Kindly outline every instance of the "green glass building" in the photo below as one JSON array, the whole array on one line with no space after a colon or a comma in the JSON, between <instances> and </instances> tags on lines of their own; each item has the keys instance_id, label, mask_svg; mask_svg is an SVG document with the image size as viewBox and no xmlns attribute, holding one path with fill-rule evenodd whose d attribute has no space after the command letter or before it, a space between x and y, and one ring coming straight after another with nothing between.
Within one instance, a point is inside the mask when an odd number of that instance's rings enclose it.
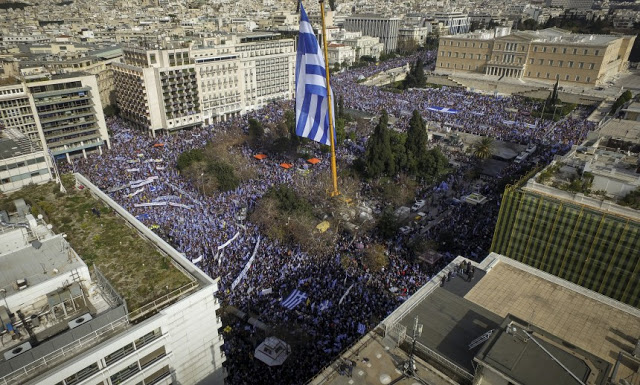
<instances>
[{"instance_id":1,"label":"green glass building","mask_svg":"<svg viewBox=\"0 0 640 385\"><path fill-rule=\"evenodd\" d=\"M640 222L636 211L627 217L622 213L583 204L539 191L509 185L504 193L492 244L491 250L632 306L640 308Z\"/></svg>"}]
</instances>

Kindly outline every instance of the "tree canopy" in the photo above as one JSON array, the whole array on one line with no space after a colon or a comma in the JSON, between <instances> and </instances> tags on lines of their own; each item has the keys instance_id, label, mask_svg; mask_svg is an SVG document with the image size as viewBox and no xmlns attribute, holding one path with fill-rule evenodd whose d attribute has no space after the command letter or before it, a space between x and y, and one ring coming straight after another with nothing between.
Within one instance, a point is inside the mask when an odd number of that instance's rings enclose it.
<instances>
[{"instance_id":1,"label":"tree canopy","mask_svg":"<svg viewBox=\"0 0 640 385\"><path fill-rule=\"evenodd\" d=\"M422 88L426 86L426 76L424 72L424 64L421 58L418 58L415 63L412 64L408 73L404 81L404 88Z\"/></svg>"}]
</instances>

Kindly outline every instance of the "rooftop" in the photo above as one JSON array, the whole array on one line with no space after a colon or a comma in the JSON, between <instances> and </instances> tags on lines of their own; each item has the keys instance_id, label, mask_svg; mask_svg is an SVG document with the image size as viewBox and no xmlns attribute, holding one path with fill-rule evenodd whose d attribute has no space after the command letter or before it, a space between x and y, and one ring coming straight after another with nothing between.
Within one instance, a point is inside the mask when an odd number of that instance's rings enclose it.
<instances>
[{"instance_id":1,"label":"rooftop","mask_svg":"<svg viewBox=\"0 0 640 385\"><path fill-rule=\"evenodd\" d=\"M511 314L585 351L605 360L614 366L621 351L631 353L640 336L640 310L631 307L497 254L492 253L484 260L487 264L491 262L496 263L480 281L465 295L466 299L501 317ZM632 375L639 368L620 366L617 373L623 378Z\"/></svg>"},{"instance_id":2,"label":"rooftop","mask_svg":"<svg viewBox=\"0 0 640 385\"><path fill-rule=\"evenodd\" d=\"M0 208L9 212L14 211L12 200L22 198L29 204L34 215L43 214L46 220L53 225L53 230L57 233L65 233L70 244L89 267L96 265L103 271L118 293L126 300L129 312L131 312L192 282L193 278L186 274L171 263L171 258L159 252L157 248L149 242L142 242L136 230L127 226L125 220L119 216L108 206L94 198L86 189L82 190L75 189L72 175L63 176L68 194L61 194L53 183L37 186L28 186L0 201ZM91 209L96 209L100 214L99 218Z\"/></svg>"},{"instance_id":3,"label":"rooftop","mask_svg":"<svg viewBox=\"0 0 640 385\"><path fill-rule=\"evenodd\" d=\"M423 330L416 340L416 356L420 358L417 373L420 378L430 384L472 383L474 376L487 374L476 370L478 361L524 384L552 383L574 385L577 377L586 384L603 384L610 375L617 381L624 378L632 385L640 385L640 359L631 355L640 335L640 310L631 307L492 252L481 264L474 264L475 272L470 282L465 273L458 274L456 266L465 259L458 257L374 329L313 380L311 384L361 384L382 382L383 375L389 375L390 381L400 377L402 363L406 361L416 315ZM351 361L356 362L350 378L346 369ZM415 380L405 379L398 383L415 384ZM565 367L559 365L549 353ZM451 279L445 280L450 271Z\"/></svg>"},{"instance_id":4,"label":"rooftop","mask_svg":"<svg viewBox=\"0 0 640 385\"><path fill-rule=\"evenodd\" d=\"M38 151L38 149L34 147L32 142L25 136L15 129L9 129L0 132L0 160L12 158L17 156L29 154Z\"/></svg>"}]
</instances>

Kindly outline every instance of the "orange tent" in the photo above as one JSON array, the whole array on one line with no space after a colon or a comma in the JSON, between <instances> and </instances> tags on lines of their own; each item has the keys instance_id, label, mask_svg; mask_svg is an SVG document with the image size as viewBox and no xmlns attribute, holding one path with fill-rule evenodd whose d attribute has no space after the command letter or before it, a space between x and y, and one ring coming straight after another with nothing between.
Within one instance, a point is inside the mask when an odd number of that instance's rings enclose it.
<instances>
[{"instance_id":1,"label":"orange tent","mask_svg":"<svg viewBox=\"0 0 640 385\"><path fill-rule=\"evenodd\" d=\"M157 143L153 145L154 149L156 147L164 147L164 143Z\"/></svg>"},{"instance_id":2,"label":"orange tent","mask_svg":"<svg viewBox=\"0 0 640 385\"><path fill-rule=\"evenodd\" d=\"M281 163L280 166L286 169L289 169L293 167L293 164L289 163Z\"/></svg>"},{"instance_id":3,"label":"orange tent","mask_svg":"<svg viewBox=\"0 0 640 385\"><path fill-rule=\"evenodd\" d=\"M255 157L253 158L260 160L262 160L268 157L264 154L257 154L253 156Z\"/></svg>"},{"instance_id":4,"label":"orange tent","mask_svg":"<svg viewBox=\"0 0 640 385\"><path fill-rule=\"evenodd\" d=\"M313 165L314 165L321 162L321 160L317 158L310 158L312 159L308 159L307 162L308 162Z\"/></svg>"}]
</instances>

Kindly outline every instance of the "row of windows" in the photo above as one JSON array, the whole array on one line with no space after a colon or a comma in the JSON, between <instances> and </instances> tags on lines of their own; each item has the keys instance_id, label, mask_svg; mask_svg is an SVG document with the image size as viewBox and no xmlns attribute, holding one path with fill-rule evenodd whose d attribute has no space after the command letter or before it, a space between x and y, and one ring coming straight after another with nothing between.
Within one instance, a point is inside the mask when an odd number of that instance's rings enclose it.
<instances>
[{"instance_id":1,"label":"row of windows","mask_svg":"<svg viewBox=\"0 0 640 385\"><path fill-rule=\"evenodd\" d=\"M563 54L567 54L569 53L574 55L578 55L580 50L583 55L589 55L589 49L568 48L564 47L560 49L561 48L555 47L550 47L550 52L555 53L561 52ZM548 51L548 47L543 46L539 49L544 53ZM601 51L597 49L593 51L593 55L598 56ZM534 46L533 49L534 52L538 52L539 48L538 46Z\"/></svg>"},{"instance_id":2,"label":"row of windows","mask_svg":"<svg viewBox=\"0 0 640 385\"><path fill-rule=\"evenodd\" d=\"M547 63L548 66L554 66L554 62L555 64L556 62L558 67L563 67L564 65L564 61L562 60L555 61L553 60L548 60ZM578 64L577 68L581 69L585 68L585 63L583 62L578 62ZM574 66L574 61L568 61L567 63L567 67L569 68L573 68ZM587 68L590 69L594 69L595 64L593 63L587 63ZM540 65L544 65L544 59L538 59L538 64ZM530 59L529 65L530 64L534 64L534 59Z\"/></svg>"},{"instance_id":3,"label":"row of windows","mask_svg":"<svg viewBox=\"0 0 640 385\"><path fill-rule=\"evenodd\" d=\"M21 98L19 99L14 99L2 101L0 101L0 108L4 109L5 108L13 107L28 106L30 101L26 98Z\"/></svg>"},{"instance_id":4,"label":"row of windows","mask_svg":"<svg viewBox=\"0 0 640 385\"><path fill-rule=\"evenodd\" d=\"M461 53L461 56L458 52L454 52L448 51L449 52L441 51L440 56L442 57L446 56L447 57L452 57L456 58L458 57L472 59L481 60L482 56L481 54L473 54L469 53L467 58L467 53ZM486 54L484 56L484 60L489 60L489 56L490 55ZM496 59L497 61L497 57L496 55Z\"/></svg>"},{"instance_id":5,"label":"row of windows","mask_svg":"<svg viewBox=\"0 0 640 385\"><path fill-rule=\"evenodd\" d=\"M44 157L37 157L39 158L34 158L23 161L8 164L0 165L0 171L5 171L22 167L29 165L33 165L39 163L41 163L45 161Z\"/></svg>"},{"instance_id":6,"label":"row of windows","mask_svg":"<svg viewBox=\"0 0 640 385\"><path fill-rule=\"evenodd\" d=\"M1 179L1 184L5 184L35 177L42 175L45 175L49 173L48 169L42 169L36 171L13 176L6 178Z\"/></svg>"},{"instance_id":7,"label":"row of windows","mask_svg":"<svg viewBox=\"0 0 640 385\"><path fill-rule=\"evenodd\" d=\"M589 55L589 49L569 48L564 47L562 48L557 47L537 46L533 45L533 52L548 52L556 53L560 52L563 54L571 53L576 56L580 52L584 55ZM464 42L456 41L455 46L459 47L462 46L475 48L477 43L479 49L485 47L485 43L479 42ZM505 50L510 51L517 51L518 47L522 51L524 51L526 46L515 43L505 43ZM454 46L454 41L452 40L449 41L443 40L443 46L449 45L450 46ZM600 49L595 49L592 55L598 56L600 53ZM496 49L501 49L502 45L497 43ZM491 47L490 43L486 43L489 48Z\"/></svg>"},{"instance_id":8,"label":"row of windows","mask_svg":"<svg viewBox=\"0 0 640 385\"><path fill-rule=\"evenodd\" d=\"M575 75L574 79L572 80L571 79L571 75L567 74L563 77L565 81L571 81L579 82L581 81L581 77L579 75ZM587 77L583 79L585 83L590 83L591 81L591 77ZM551 74L547 72L545 77L544 78L548 79L552 79ZM557 80L561 80L561 75L559 74L555 74L555 79ZM535 77L537 78L541 78L541 73L537 72ZM531 77L531 71L527 72L527 77Z\"/></svg>"},{"instance_id":9,"label":"row of windows","mask_svg":"<svg viewBox=\"0 0 640 385\"><path fill-rule=\"evenodd\" d=\"M0 92L0 95L8 95L22 93L24 92L22 88L18 88L14 89L2 90Z\"/></svg>"},{"instance_id":10,"label":"row of windows","mask_svg":"<svg viewBox=\"0 0 640 385\"><path fill-rule=\"evenodd\" d=\"M479 48L483 48L485 47L485 43L480 42L478 43L474 42L470 42L470 43L465 41L464 43L463 41L463 46L466 47L471 46L469 47L475 48L477 43ZM454 46L454 41L452 40L448 42L448 45L453 46ZM460 41L457 41L455 45L455 46L459 47L461 46ZM443 44L441 45L445 46L447 45L447 40L443 40ZM486 46L490 47L491 45L490 43L486 43Z\"/></svg>"}]
</instances>

